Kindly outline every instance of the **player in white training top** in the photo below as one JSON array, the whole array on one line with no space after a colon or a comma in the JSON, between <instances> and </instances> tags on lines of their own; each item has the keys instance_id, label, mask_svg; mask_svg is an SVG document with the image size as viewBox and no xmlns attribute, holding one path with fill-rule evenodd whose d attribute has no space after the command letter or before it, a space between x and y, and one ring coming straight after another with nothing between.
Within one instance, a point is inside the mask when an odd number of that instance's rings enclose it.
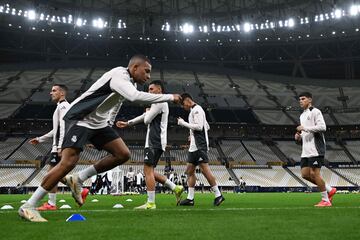
<instances>
[{"instance_id":1,"label":"player in white training top","mask_svg":"<svg viewBox=\"0 0 360 240\"><path fill-rule=\"evenodd\" d=\"M214 206L219 206L225 199L221 193L216 182L216 179L212 173L208 163L208 154L209 146L208 131L210 127L206 119L205 113L202 107L194 102L192 96L186 92L181 95L182 100L181 104L186 111L190 111L188 118L188 122L184 121L182 118L178 118L178 125L189 129L190 135L190 144L188 156L188 160L186 172L188 177L188 194L187 198L181 201L180 205L190 206L194 206L194 195L196 179L195 172L197 166L199 166L203 174L209 183L215 195Z\"/></svg>"},{"instance_id":2,"label":"player in white training top","mask_svg":"<svg viewBox=\"0 0 360 240\"><path fill-rule=\"evenodd\" d=\"M154 94L141 92L136 89L136 83L143 84L150 79L150 75L152 66L149 59L142 55L135 55L130 60L127 68L121 67L114 68L103 75L84 93L71 104L70 108L64 117L67 130L62 147L62 157L60 163L53 168L44 178L41 184L28 201L19 208L19 215L27 220L35 222L43 222L48 220L43 218L35 208L38 203L60 180L66 176L65 180L72 193L75 200L80 206L84 203L81 195L83 182L92 176L109 170L127 161L130 157L130 151L126 145L115 130L109 126L109 122L114 122L117 113L125 100L142 103L173 102L178 103L181 98L179 94ZM80 152L88 141L98 149L109 151L110 155L102 159L95 164L82 171L77 174L65 176L76 166L79 159Z\"/></svg>"},{"instance_id":3,"label":"player in white training top","mask_svg":"<svg viewBox=\"0 0 360 240\"><path fill-rule=\"evenodd\" d=\"M45 141L52 140L52 146L51 155L49 163L49 171L58 164L61 158L61 148L65 132L65 124L62 118L68 110L70 106L66 99L66 96L68 89L64 84L53 84L52 88L50 93L52 101L57 103L57 106L53 114L52 123L53 121L53 129L49 132L39 137L34 138L29 140L29 143L34 145L45 142ZM57 210L56 204L56 200L57 184L49 193L49 200L42 205L36 209L40 211L53 210ZM86 198L87 194L86 191L89 191L86 189L84 189L84 195Z\"/></svg>"},{"instance_id":4,"label":"player in white training top","mask_svg":"<svg viewBox=\"0 0 360 240\"><path fill-rule=\"evenodd\" d=\"M318 186L318 188L321 193L322 199L319 203L314 206L318 207L328 207L332 206L332 198L336 192L336 188L333 188L326 184L321 176L320 171L321 168L324 163L325 150L325 142L324 133L326 130L326 125L322 114L320 110L312 106L312 94L308 92L299 94L299 99L300 107L304 110L300 117L300 124L297 128L297 131L295 135L295 139L298 143L302 143L301 166L301 173L303 178Z\"/></svg>"},{"instance_id":5,"label":"player in white training top","mask_svg":"<svg viewBox=\"0 0 360 240\"><path fill-rule=\"evenodd\" d=\"M119 121L115 124L120 128L131 126L142 122L148 126L147 130L144 153L144 172L148 198L146 203L134 209L156 209L155 198L155 181L156 181L170 188L175 194L178 203L179 203L183 190L182 186L176 185L165 176L160 174L154 170L161 156L165 150L167 143L167 132L168 122L169 108L167 103L154 103L145 113L137 117L126 122ZM162 81L156 80L151 82L148 89L149 93L160 94L164 93L164 87Z\"/></svg>"}]
</instances>

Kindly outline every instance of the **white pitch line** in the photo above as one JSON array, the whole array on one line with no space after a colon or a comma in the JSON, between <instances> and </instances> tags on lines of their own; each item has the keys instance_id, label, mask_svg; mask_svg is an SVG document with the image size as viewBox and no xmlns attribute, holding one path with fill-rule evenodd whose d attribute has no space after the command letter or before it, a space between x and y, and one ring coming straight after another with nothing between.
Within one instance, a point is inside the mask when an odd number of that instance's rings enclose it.
<instances>
[{"instance_id":1,"label":"white pitch line","mask_svg":"<svg viewBox=\"0 0 360 240\"><path fill-rule=\"evenodd\" d=\"M180 212L203 211L246 211L279 210L299 210L322 209L360 209L360 206L356 206L352 207L330 207L326 208L306 207L295 207L263 208L217 208L203 209L189 208L167 209L158 209L150 211L138 210L134 210L133 208L125 209L90 209L79 209L77 210L75 209L51 211L45 212L48 213L54 213L77 212L81 213L82 212L123 212L123 211L130 212L128 211L135 212L147 212L170 211ZM16 210L11 210L7 211L0 211L0 214L13 213L18 211Z\"/></svg>"}]
</instances>

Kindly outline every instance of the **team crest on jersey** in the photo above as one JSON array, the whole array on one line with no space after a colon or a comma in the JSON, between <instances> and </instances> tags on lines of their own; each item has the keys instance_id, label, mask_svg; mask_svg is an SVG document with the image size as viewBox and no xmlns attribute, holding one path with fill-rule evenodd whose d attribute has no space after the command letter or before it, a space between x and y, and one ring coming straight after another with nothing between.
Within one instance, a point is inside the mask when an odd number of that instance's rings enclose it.
<instances>
[{"instance_id":1,"label":"team crest on jersey","mask_svg":"<svg viewBox=\"0 0 360 240\"><path fill-rule=\"evenodd\" d=\"M71 139L71 141L75 143L76 141L77 143L77 136L75 135L73 135Z\"/></svg>"}]
</instances>

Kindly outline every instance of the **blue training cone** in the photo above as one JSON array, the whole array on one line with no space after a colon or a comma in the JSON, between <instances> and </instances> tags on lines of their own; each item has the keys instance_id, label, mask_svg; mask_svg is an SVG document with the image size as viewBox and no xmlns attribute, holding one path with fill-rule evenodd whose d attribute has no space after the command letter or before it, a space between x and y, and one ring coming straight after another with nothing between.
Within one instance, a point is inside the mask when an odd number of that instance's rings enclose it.
<instances>
[{"instance_id":1,"label":"blue training cone","mask_svg":"<svg viewBox=\"0 0 360 240\"><path fill-rule=\"evenodd\" d=\"M72 214L68 219L67 217L66 222L81 221L85 221L86 219L85 217L80 214Z\"/></svg>"}]
</instances>

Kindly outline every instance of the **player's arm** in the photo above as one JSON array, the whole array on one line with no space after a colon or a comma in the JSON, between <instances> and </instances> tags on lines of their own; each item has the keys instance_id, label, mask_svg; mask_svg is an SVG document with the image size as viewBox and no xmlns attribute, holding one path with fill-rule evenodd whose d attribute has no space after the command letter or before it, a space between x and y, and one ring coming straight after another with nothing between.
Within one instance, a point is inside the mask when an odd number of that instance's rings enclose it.
<instances>
[{"instance_id":1,"label":"player's arm","mask_svg":"<svg viewBox=\"0 0 360 240\"><path fill-rule=\"evenodd\" d=\"M152 104L149 110L145 112L144 120L144 124L146 125L150 124L155 117L162 112L162 104Z\"/></svg>"},{"instance_id":2,"label":"player's arm","mask_svg":"<svg viewBox=\"0 0 360 240\"><path fill-rule=\"evenodd\" d=\"M116 126L119 128L125 128L129 126L131 126L144 122L145 114L144 112L143 114L128 121L118 121L116 122Z\"/></svg>"},{"instance_id":3,"label":"player's arm","mask_svg":"<svg viewBox=\"0 0 360 240\"><path fill-rule=\"evenodd\" d=\"M53 130L51 130L51 131L39 137L33 138L29 140L29 143L34 145L35 144L41 143L51 139L53 138Z\"/></svg>"},{"instance_id":4,"label":"player's arm","mask_svg":"<svg viewBox=\"0 0 360 240\"><path fill-rule=\"evenodd\" d=\"M125 76L124 73L116 73L118 74L114 75L110 82L110 86L113 91L115 91L131 102L138 102L152 104L152 103L165 102L173 102L177 103L180 102L181 98L178 94L155 94L138 91L131 83L131 82L127 80L128 76Z\"/></svg>"},{"instance_id":5,"label":"player's arm","mask_svg":"<svg viewBox=\"0 0 360 240\"><path fill-rule=\"evenodd\" d=\"M201 131L203 128L204 117L202 113L199 111L197 111L193 113L194 123L189 123L182 119L183 118L178 118L178 125L185 127L189 129L197 131Z\"/></svg>"}]
</instances>

